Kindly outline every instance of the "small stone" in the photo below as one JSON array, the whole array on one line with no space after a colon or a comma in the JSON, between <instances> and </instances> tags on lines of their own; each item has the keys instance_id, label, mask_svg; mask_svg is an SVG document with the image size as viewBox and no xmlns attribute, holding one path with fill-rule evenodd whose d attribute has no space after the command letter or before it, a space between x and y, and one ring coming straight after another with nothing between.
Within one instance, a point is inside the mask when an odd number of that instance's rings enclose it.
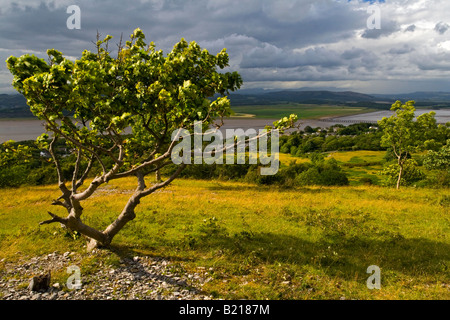
<instances>
[{"instance_id":1,"label":"small stone","mask_svg":"<svg viewBox=\"0 0 450 320\"><path fill-rule=\"evenodd\" d=\"M67 258L70 254L70 252L65 252L63 255L64 258Z\"/></svg>"},{"instance_id":2,"label":"small stone","mask_svg":"<svg viewBox=\"0 0 450 320\"><path fill-rule=\"evenodd\" d=\"M59 290L61 286L60 285L59 283L55 283L51 286L54 288Z\"/></svg>"}]
</instances>

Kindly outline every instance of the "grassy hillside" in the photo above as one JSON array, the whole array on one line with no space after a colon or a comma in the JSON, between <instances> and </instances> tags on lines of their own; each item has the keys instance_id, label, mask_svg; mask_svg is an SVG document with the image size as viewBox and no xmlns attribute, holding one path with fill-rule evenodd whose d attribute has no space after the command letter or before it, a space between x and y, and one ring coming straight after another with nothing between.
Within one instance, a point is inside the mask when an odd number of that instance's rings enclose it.
<instances>
[{"instance_id":1,"label":"grassy hillside","mask_svg":"<svg viewBox=\"0 0 450 320\"><path fill-rule=\"evenodd\" d=\"M110 254L104 265L117 263L119 255L146 255L167 257L172 260L177 271L205 270L211 279L201 289L217 298L237 299L450 299L449 265L450 261L450 227L449 214L450 192L446 190L404 188L400 190L370 186L291 188L259 187L245 183L190 180L176 180L171 186L143 200L137 211L137 218L125 227L114 240L115 252ZM48 205L58 194L56 185L4 190L0 190L0 272L3 262L54 252L76 251L82 254L85 250L85 239L70 236L56 224L38 227L38 222L47 219L47 210L62 214L61 210ZM113 220L134 188L134 181L130 179L123 182L114 182L105 187L89 202L85 203L85 221L101 229ZM370 290L366 288L367 269L371 264L381 267L381 290ZM94 273L103 267L89 254L80 264L81 274ZM62 269L61 277L69 277Z\"/></svg>"}]
</instances>

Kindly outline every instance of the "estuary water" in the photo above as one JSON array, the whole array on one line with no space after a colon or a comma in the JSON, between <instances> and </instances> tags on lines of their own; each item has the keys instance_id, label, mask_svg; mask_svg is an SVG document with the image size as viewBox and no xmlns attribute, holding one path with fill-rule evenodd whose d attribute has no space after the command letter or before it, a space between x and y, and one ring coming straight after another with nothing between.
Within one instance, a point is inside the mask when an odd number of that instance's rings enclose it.
<instances>
[{"instance_id":1,"label":"estuary water","mask_svg":"<svg viewBox=\"0 0 450 320\"><path fill-rule=\"evenodd\" d=\"M0 143L10 140L19 141L30 140L34 140L40 135L45 132L43 121L31 119L0 119ZM352 123L365 122L370 122L375 124L384 117L388 117L392 115L392 111L379 111L363 114L333 118L326 118L318 120L300 120L300 128L302 129L308 126L325 128L337 124L341 124L348 125ZM224 125L220 130L231 129L242 129L246 130L252 128L257 130L262 129L267 125L271 125L278 119L264 119L242 118L232 118L224 120ZM438 123L445 123L450 122L450 110L435 110L436 114L436 119ZM415 111L417 116L431 111L420 109Z\"/></svg>"}]
</instances>

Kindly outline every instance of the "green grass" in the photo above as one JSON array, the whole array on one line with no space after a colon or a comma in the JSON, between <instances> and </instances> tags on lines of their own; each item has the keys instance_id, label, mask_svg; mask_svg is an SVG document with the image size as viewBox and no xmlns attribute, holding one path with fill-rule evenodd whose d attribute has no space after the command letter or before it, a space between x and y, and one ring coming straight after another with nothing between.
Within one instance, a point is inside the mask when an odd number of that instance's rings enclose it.
<instances>
[{"instance_id":1,"label":"green grass","mask_svg":"<svg viewBox=\"0 0 450 320\"><path fill-rule=\"evenodd\" d=\"M290 104L263 105L247 106L233 106L232 109L238 115L243 115L246 117L253 115L258 118L263 118L276 119L287 116L291 114L297 114L300 119L317 119L325 117L332 117L345 116L371 112L376 110L368 108L361 108L341 106L327 105L296 104L295 104Z\"/></svg>"},{"instance_id":2,"label":"green grass","mask_svg":"<svg viewBox=\"0 0 450 320\"><path fill-rule=\"evenodd\" d=\"M450 228L448 208L450 192L446 190L404 188L400 190L370 186L291 188L260 187L246 183L190 180L176 180L171 186L144 199L137 210L137 218L126 226L113 241L113 250L102 265L118 263L118 255L146 255L166 257L174 262L174 268L180 271L197 272L202 266L212 279L201 288L205 293L224 299L359 299L449 299ZM57 251L72 251L83 254L85 250L85 239L69 237L57 224L38 227L38 222L47 219L47 209L62 215L63 211L49 205L50 200L58 196L55 185L11 190L0 190L0 259L11 261ZM112 183L98 193L92 200L84 204L84 221L102 229L117 216L134 186L134 181L131 179ZM366 286L367 277L366 270L371 264L381 267L381 290L369 290ZM101 266L98 261L104 258L86 254L80 262L81 273L95 273Z\"/></svg>"}]
</instances>

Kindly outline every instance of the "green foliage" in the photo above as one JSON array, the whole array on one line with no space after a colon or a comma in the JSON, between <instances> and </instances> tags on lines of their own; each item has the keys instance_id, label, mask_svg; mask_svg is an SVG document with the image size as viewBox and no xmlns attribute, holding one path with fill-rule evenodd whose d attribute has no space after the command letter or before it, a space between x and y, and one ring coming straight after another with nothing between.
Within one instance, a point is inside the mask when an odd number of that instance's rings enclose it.
<instances>
[{"instance_id":1,"label":"green foliage","mask_svg":"<svg viewBox=\"0 0 450 320\"><path fill-rule=\"evenodd\" d=\"M14 187L18 187L27 183L28 183L28 178L27 178L29 171L28 167L24 165L15 165L17 166L4 167L0 167L0 188Z\"/></svg>"},{"instance_id":2,"label":"green foliage","mask_svg":"<svg viewBox=\"0 0 450 320\"><path fill-rule=\"evenodd\" d=\"M434 170L434 169L441 170L446 170L448 171L450 167L450 145L448 142L447 145L442 147L440 150L436 151L432 151L432 150L428 152L424 159L424 165L427 169Z\"/></svg>"},{"instance_id":3,"label":"green foliage","mask_svg":"<svg viewBox=\"0 0 450 320\"><path fill-rule=\"evenodd\" d=\"M31 158L31 150L29 146L24 145L16 143L11 140L0 144L0 167L6 167L21 164L25 164L29 162Z\"/></svg>"},{"instance_id":4,"label":"green foliage","mask_svg":"<svg viewBox=\"0 0 450 320\"><path fill-rule=\"evenodd\" d=\"M435 112L431 112L420 116L414 122L415 112L414 101L409 101L404 105L398 100L394 105L393 103L391 110L395 112L395 114L388 118L384 118L378 123L383 130L383 135L381 141L381 145L384 147L390 147L398 158L403 160L407 155L420 150L423 146L423 143L429 135L430 129L436 129L436 121L434 118Z\"/></svg>"},{"instance_id":5,"label":"green foliage","mask_svg":"<svg viewBox=\"0 0 450 320\"><path fill-rule=\"evenodd\" d=\"M408 174L405 169L408 159L412 153L423 150L426 141L432 138L433 132L437 130L435 117L435 112L426 113L421 115L414 122L415 114L414 101L408 101L404 105L398 100L390 109L396 113L388 118L384 118L378 123L383 130L383 135L381 139L381 146L391 148L397 160L397 189L402 184L402 180L407 183L411 179L416 181L421 174L414 175L413 164L409 161L409 171L412 176L404 179L402 177L403 173ZM392 177L392 172L395 168L393 165L385 169L385 174ZM387 182L390 183L392 179Z\"/></svg>"},{"instance_id":6,"label":"green foliage","mask_svg":"<svg viewBox=\"0 0 450 320\"><path fill-rule=\"evenodd\" d=\"M380 131L375 131L366 126L366 124L361 124L361 128L356 124L348 127L335 127L340 129L335 132L331 127L328 133L324 131L317 135L316 129L306 127L303 132L294 132L288 136L282 136L280 140L280 153L289 153L294 156L301 156L308 153L317 152L339 151L352 150L371 150L376 151L385 149L380 143L382 132ZM355 135L350 135L342 134L346 128L350 128L350 132L355 133Z\"/></svg>"},{"instance_id":7,"label":"green foliage","mask_svg":"<svg viewBox=\"0 0 450 320\"><path fill-rule=\"evenodd\" d=\"M259 185L278 185L287 187L313 185L333 186L340 185L348 185L349 181L346 175L341 169L336 160L333 159L325 161L322 155L317 154L317 162L311 163L298 163L293 162L286 166L280 168L277 174L264 176L259 174L259 165L244 164L244 165L231 164L215 165L217 164L208 165L204 164L192 165L188 167L181 173L181 177L194 179L217 180L226 181L230 180L235 181L241 181L255 183ZM163 169L162 174L171 175L176 169L176 165L171 165Z\"/></svg>"},{"instance_id":8,"label":"green foliage","mask_svg":"<svg viewBox=\"0 0 450 320\"><path fill-rule=\"evenodd\" d=\"M13 87L25 96L33 114L46 122L48 130L66 138L70 146L82 149L82 158L89 159L93 151L101 157L106 156L114 160L123 149L122 170L141 164L148 158L154 148L168 143L172 132L181 127L189 128L196 121L203 121L206 126L218 117L228 116L231 112L229 101L224 95L239 88L243 81L237 72L218 73L218 70L227 68L229 59L225 49L213 56L194 42L188 43L183 39L175 45L172 51L166 55L156 49L153 43L146 44L144 34L137 28L115 58L107 49L112 37L98 39L96 52L84 51L79 59L74 62L64 57L62 53L54 49L48 50L49 62L31 55L7 58L7 67L14 76ZM132 136L125 140L121 135L127 126L132 128ZM109 167L105 166L107 171L117 164L113 161ZM216 94L221 95L215 99L208 100ZM286 123L282 122L278 124L282 127ZM72 114L73 118L67 117Z\"/></svg>"},{"instance_id":9,"label":"green foliage","mask_svg":"<svg viewBox=\"0 0 450 320\"><path fill-rule=\"evenodd\" d=\"M310 155L311 164L312 163L314 165L318 165L322 163L323 163L324 159L325 158L323 154L316 152L315 152Z\"/></svg>"},{"instance_id":10,"label":"green foliage","mask_svg":"<svg viewBox=\"0 0 450 320\"><path fill-rule=\"evenodd\" d=\"M403 166L403 173L401 178L400 185L406 186L411 185L421 180L425 179L425 175L418 167L417 162L413 159L407 159ZM384 168L381 174L387 177L385 184L389 186L395 186L397 182L398 178L399 166L398 164L387 164Z\"/></svg>"},{"instance_id":11,"label":"green foliage","mask_svg":"<svg viewBox=\"0 0 450 320\"><path fill-rule=\"evenodd\" d=\"M320 185L323 181L321 176L317 167L312 167L298 175L295 180L297 184L301 186L316 185Z\"/></svg>"}]
</instances>

